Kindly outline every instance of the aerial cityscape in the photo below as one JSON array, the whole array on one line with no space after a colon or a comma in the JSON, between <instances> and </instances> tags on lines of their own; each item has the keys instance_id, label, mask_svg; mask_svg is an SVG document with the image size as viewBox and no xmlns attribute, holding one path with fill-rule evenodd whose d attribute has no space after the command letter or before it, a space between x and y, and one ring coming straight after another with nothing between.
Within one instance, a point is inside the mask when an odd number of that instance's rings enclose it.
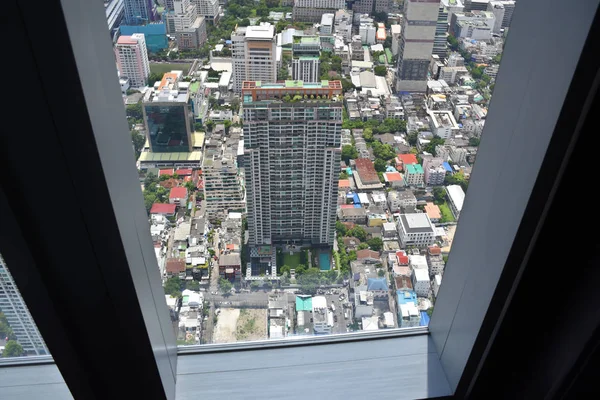
<instances>
[{"instance_id":1,"label":"aerial cityscape","mask_svg":"<svg viewBox=\"0 0 600 400\"><path fill-rule=\"evenodd\" d=\"M471 175L516 1L472 0L103 0L115 63L158 266L179 345L223 343L427 326L433 311ZM5 357L49 353L0 257L0 349Z\"/></svg>"}]
</instances>

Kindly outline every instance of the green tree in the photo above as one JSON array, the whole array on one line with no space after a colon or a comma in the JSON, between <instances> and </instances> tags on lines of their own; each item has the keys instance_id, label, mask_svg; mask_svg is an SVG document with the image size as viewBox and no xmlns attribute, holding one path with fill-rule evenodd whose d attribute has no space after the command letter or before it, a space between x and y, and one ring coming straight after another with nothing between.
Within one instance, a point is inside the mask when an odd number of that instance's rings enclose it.
<instances>
[{"instance_id":1,"label":"green tree","mask_svg":"<svg viewBox=\"0 0 600 400\"><path fill-rule=\"evenodd\" d=\"M342 170L340 173L339 178L340 180L347 179L348 179L349 175L348 174L345 170Z\"/></svg>"},{"instance_id":2,"label":"green tree","mask_svg":"<svg viewBox=\"0 0 600 400\"><path fill-rule=\"evenodd\" d=\"M4 313L0 312L0 339L8 338L8 340L15 340L16 338L10 325Z\"/></svg>"},{"instance_id":3,"label":"green tree","mask_svg":"<svg viewBox=\"0 0 600 400\"><path fill-rule=\"evenodd\" d=\"M162 80L163 74L157 73L151 73L148 78L148 84L149 86L153 86L155 82L160 81ZM166 59L166 55L165 53L165 57Z\"/></svg>"},{"instance_id":4,"label":"green tree","mask_svg":"<svg viewBox=\"0 0 600 400\"><path fill-rule=\"evenodd\" d=\"M131 130L131 138L135 153L135 157L137 161L140 155L146 140L145 137L135 130Z\"/></svg>"},{"instance_id":5,"label":"green tree","mask_svg":"<svg viewBox=\"0 0 600 400\"><path fill-rule=\"evenodd\" d=\"M444 201L446 195L446 191L445 190L443 187L434 187L433 189L433 193L434 199L436 204L442 204Z\"/></svg>"},{"instance_id":6,"label":"green tree","mask_svg":"<svg viewBox=\"0 0 600 400\"><path fill-rule=\"evenodd\" d=\"M416 131L412 131L406 135L406 139L409 145L412 146L416 146L418 139L418 132Z\"/></svg>"},{"instance_id":7,"label":"green tree","mask_svg":"<svg viewBox=\"0 0 600 400\"><path fill-rule=\"evenodd\" d=\"M136 119L137 120L143 120L142 104L139 102L134 104L130 104L126 106L126 113L127 117Z\"/></svg>"},{"instance_id":8,"label":"green tree","mask_svg":"<svg viewBox=\"0 0 600 400\"><path fill-rule=\"evenodd\" d=\"M235 98L231 100L231 107L234 113L235 111L235 113L239 112L240 103L240 99L237 97L235 97Z\"/></svg>"},{"instance_id":9,"label":"green tree","mask_svg":"<svg viewBox=\"0 0 600 400\"><path fill-rule=\"evenodd\" d=\"M278 71L277 76L277 80L285 80L289 79L289 70L286 64L283 66Z\"/></svg>"},{"instance_id":10,"label":"green tree","mask_svg":"<svg viewBox=\"0 0 600 400\"><path fill-rule=\"evenodd\" d=\"M367 243L371 249L371 250L375 251L379 251L381 250L383 246L383 242L381 238L377 237L375 237L368 240L367 239Z\"/></svg>"},{"instance_id":11,"label":"green tree","mask_svg":"<svg viewBox=\"0 0 600 400\"><path fill-rule=\"evenodd\" d=\"M434 307L431 307L426 310L426 311L429 317L431 317L433 313Z\"/></svg>"},{"instance_id":12,"label":"green tree","mask_svg":"<svg viewBox=\"0 0 600 400\"><path fill-rule=\"evenodd\" d=\"M215 122L209 119L210 120L206 120L205 124L208 131L212 131L215 125Z\"/></svg>"},{"instance_id":13,"label":"green tree","mask_svg":"<svg viewBox=\"0 0 600 400\"><path fill-rule=\"evenodd\" d=\"M358 238L361 242L365 241L367 237L367 233L363 227L357 225L347 232L347 235L350 236Z\"/></svg>"},{"instance_id":14,"label":"green tree","mask_svg":"<svg viewBox=\"0 0 600 400\"><path fill-rule=\"evenodd\" d=\"M374 71L375 75L380 76L386 76L387 74L387 67L384 65L374 66Z\"/></svg>"},{"instance_id":15,"label":"green tree","mask_svg":"<svg viewBox=\"0 0 600 400\"><path fill-rule=\"evenodd\" d=\"M24 353L22 346L17 342L14 340L9 340L6 344L4 350L2 354L2 357L8 358L9 357L18 357L23 355Z\"/></svg>"},{"instance_id":16,"label":"green tree","mask_svg":"<svg viewBox=\"0 0 600 400\"><path fill-rule=\"evenodd\" d=\"M185 283L186 289L194 291L199 291L200 287L200 286L199 282L198 282L194 280L190 281L186 281L186 285Z\"/></svg>"},{"instance_id":17,"label":"green tree","mask_svg":"<svg viewBox=\"0 0 600 400\"><path fill-rule=\"evenodd\" d=\"M480 139L476 137L473 137L469 138L469 145L472 146L479 146L480 142Z\"/></svg>"},{"instance_id":18,"label":"green tree","mask_svg":"<svg viewBox=\"0 0 600 400\"><path fill-rule=\"evenodd\" d=\"M365 140L365 141L369 142L373 141L373 129L369 128L365 128L363 131L363 137Z\"/></svg>"},{"instance_id":19,"label":"green tree","mask_svg":"<svg viewBox=\"0 0 600 400\"><path fill-rule=\"evenodd\" d=\"M147 211L148 213L151 209L153 204L156 203L157 203L157 197L155 193L154 193L148 192L150 193L144 193L144 204Z\"/></svg>"},{"instance_id":20,"label":"green tree","mask_svg":"<svg viewBox=\"0 0 600 400\"><path fill-rule=\"evenodd\" d=\"M434 136L430 141L424 148L424 152L425 151L436 156L436 146L439 145L443 145L445 141L441 138L438 136Z\"/></svg>"},{"instance_id":21,"label":"green tree","mask_svg":"<svg viewBox=\"0 0 600 400\"><path fill-rule=\"evenodd\" d=\"M382 269L379 269L377 275L378 273L378 277L384 277L385 273L386 272Z\"/></svg>"},{"instance_id":22,"label":"green tree","mask_svg":"<svg viewBox=\"0 0 600 400\"><path fill-rule=\"evenodd\" d=\"M482 77L483 73L483 67L476 67L471 70L471 74L474 79L479 79Z\"/></svg>"},{"instance_id":23,"label":"green tree","mask_svg":"<svg viewBox=\"0 0 600 400\"><path fill-rule=\"evenodd\" d=\"M165 293L166 294L170 295L173 297L180 297L182 296L181 291L182 290L181 285L181 280L177 277L172 277L166 280L164 287Z\"/></svg>"},{"instance_id":24,"label":"green tree","mask_svg":"<svg viewBox=\"0 0 600 400\"><path fill-rule=\"evenodd\" d=\"M449 48L453 51L458 51L459 49L459 43L457 39L452 35L450 35L452 34L448 35L447 39L449 46Z\"/></svg>"},{"instance_id":25,"label":"green tree","mask_svg":"<svg viewBox=\"0 0 600 400\"><path fill-rule=\"evenodd\" d=\"M500 64L502 56L501 52L500 54L498 54L492 58L492 63L496 64Z\"/></svg>"},{"instance_id":26,"label":"green tree","mask_svg":"<svg viewBox=\"0 0 600 400\"><path fill-rule=\"evenodd\" d=\"M336 221L336 230L338 237L341 237L346 236L347 230L346 226L340 221Z\"/></svg>"},{"instance_id":27,"label":"green tree","mask_svg":"<svg viewBox=\"0 0 600 400\"><path fill-rule=\"evenodd\" d=\"M344 93L355 89L355 85L349 80L343 78L339 79L341 80L343 91Z\"/></svg>"},{"instance_id":28,"label":"green tree","mask_svg":"<svg viewBox=\"0 0 600 400\"><path fill-rule=\"evenodd\" d=\"M366 243L361 243L360 245L359 243L358 250L368 249L369 247L370 246Z\"/></svg>"},{"instance_id":29,"label":"green tree","mask_svg":"<svg viewBox=\"0 0 600 400\"><path fill-rule=\"evenodd\" d=\"M377 158L374 163L374 167L376 171L381 172L385 172L387 166L387 162L385 160L378 158Z\"/></svg>"},{"instance_id":30,"label":"green tree","mask_svg":"<svg viewBox=\"0 0 600 400\"><path fill-rule=\"evenodd\" d=\"M222 294L224 295L228 295L230 294L233 287L233 285L229 280L222 278L220 278L219 281L219 288Z\"/></svg>"},{"instance_id":31,"label":"green tree","mask_svg":"<svg viewBox=\"0 0 600 400\"><path fill-rule=\"evenodd\" d=\"M348 164L350 159L357 159L358 157L358 152L356 148L354 146L350 145L344 145L342 148L342 154L341 156L344 161Z\"/></svg>"}]
</instances>

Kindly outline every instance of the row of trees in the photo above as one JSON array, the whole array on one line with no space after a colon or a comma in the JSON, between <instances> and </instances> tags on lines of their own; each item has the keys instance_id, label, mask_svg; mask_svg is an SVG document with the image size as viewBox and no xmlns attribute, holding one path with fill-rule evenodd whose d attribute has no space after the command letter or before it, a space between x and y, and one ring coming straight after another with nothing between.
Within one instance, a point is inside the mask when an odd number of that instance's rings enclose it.
<instances>
[{"instance_id":1,"label":"row of trees","mask_svg":"<svg viewBox=\"0 0 600 400\"><path fill-rule=\"evenodd\" d=\"M159 185L159 180L157 176L152 173L148 173L144 181L144 200L145 206L148 212L149 212L151 208L154 203L165 203L168 199L169 191L165 188Z\"/></svg>"},{"instance_id":2,"label":"row of trees","mask_svg":"<svg viewBox=\"0 0 600 400\"><path fill-rule=\"evenodd\" d=\"M380 134L398 132L406 132L406 122L402 120L390 118L387 118L380 122L376 119L370 119L366 121L357 120L351 121L349 120L343 121L342 129L363 129L370 128L373 134Z\"/></svg>"}]
</instances>

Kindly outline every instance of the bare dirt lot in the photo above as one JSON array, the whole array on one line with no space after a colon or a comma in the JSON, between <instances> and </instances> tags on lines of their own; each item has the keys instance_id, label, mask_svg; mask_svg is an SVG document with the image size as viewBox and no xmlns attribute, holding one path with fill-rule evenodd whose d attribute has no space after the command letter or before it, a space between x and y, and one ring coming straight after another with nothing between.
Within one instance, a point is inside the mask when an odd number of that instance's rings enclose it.
<instances>
[{"instance_id":1,"label":"bare dirt lot","mask_svg":"<svg viewBox=\"0 0 600 400\"><path fill-rule=\"evenodd\" d=\"M263 309L245 309L221 308L217 323L214 329L213 343L227 343L241 341L262 340L267 338L266 326L267 318L267 310Z\"/></svg>"}]
</instances>

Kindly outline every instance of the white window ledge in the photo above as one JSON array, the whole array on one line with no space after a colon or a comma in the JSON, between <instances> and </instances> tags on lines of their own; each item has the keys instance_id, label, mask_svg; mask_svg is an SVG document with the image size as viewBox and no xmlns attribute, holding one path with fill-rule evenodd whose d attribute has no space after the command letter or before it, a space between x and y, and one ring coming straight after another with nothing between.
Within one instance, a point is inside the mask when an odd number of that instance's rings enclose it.
<instances>
[{"instance_id":1,"label":"white window ledge","mask_svg":"<svg viewBox=\"0 0 600 400\"><path fill-rule=\"evenodd\" d=\"M351 399L368 394L368 398L389 399L412 399L445 396L452 393L429 334L418 335L334 343L232 351L221 351L214 348L215 352L190 354L181 354L178 358L176 399L181 400L203 398L230 400L256 398L303 399L310 398ZM52 365L29 365L0 368L0 391L3 397L14 399L42 400L73 399L56 366Z\"/></svg>"}]
</instances>

